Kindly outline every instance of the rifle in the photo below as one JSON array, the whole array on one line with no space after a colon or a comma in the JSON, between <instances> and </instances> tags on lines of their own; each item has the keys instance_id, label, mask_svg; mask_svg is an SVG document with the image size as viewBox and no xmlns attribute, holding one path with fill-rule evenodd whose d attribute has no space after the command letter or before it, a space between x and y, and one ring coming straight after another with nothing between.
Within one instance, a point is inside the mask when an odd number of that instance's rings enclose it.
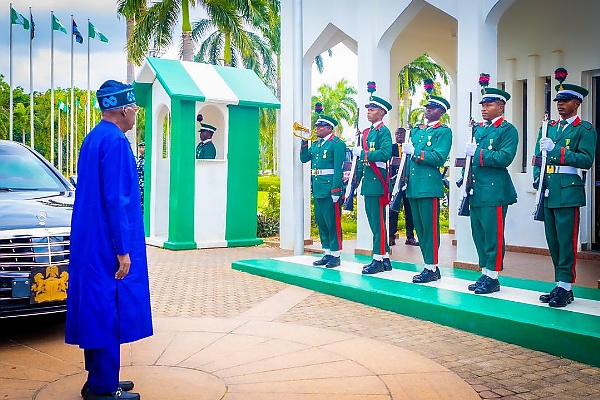
<instances>
[{"instance_id":1,"label":"rifle","mask_svg":"<svg viewBox=\"0 0 600 400\"><path fill-rule=\"evenodd\" d=\"M350 176L346 186L346 190L344 195L343 210L350 211L354 211L354 199L357 188L359 183L357 180L357 172L358 156L353 157L350 173ZM358 127L359 122L359 118L360 108L357 108L357 115L355 124L357 139L357 145L361 145L361 132Z\"/></svg>"},{"instance_id":2,"label":"rifle","mask_svg":"<svg viewBox=\"0 0 600 400\"><path fill-rule=\"evenodd\" d=\"M461 189L460 193L461 199L458 211L459 216L470 216L470 198L472 194L472 156L467 155L465 159L465 164L463 176L457 183ZM468 127L471 137L471 143L474 143L474 130L473 132L474 121L472 117L472 91L469 95L470 109L469 122Z\"/></svg>"},{"instance_id":3,"label":"rifle","mask_svg":"<svg viewBox=\"0 0 600 400\"><path fill-rule=\"evenodd\" d=\"M546 187L545 182L545 174L547 159L547 151L542 151L540 171L538 179L538 186L536 195L535 208L533 215L534 221L544 221L545 216L544 213L544 196ZM545 111L541 129L542 138L546 138L547 136L549 118L548 101L549 91L546 82L545 87L545 94L546 98L545 105Z\"/></svg>"},{"instance_id":4,"label":"rifle","mask_svg":"<svg viewBox=\"0 0 600 400\"><path fill-rule=\"evenodd\" d=\"M400 164L396 176L396 178L392 192L390 204L390 210L397 212L400 210L402 193L406 188L406 163L407 155L403 151L401 158ZM406 143L411 143L410 130L407 130L406 135ZM402 186L399 185L402 180Z\"/></svg>"}]
</instances>

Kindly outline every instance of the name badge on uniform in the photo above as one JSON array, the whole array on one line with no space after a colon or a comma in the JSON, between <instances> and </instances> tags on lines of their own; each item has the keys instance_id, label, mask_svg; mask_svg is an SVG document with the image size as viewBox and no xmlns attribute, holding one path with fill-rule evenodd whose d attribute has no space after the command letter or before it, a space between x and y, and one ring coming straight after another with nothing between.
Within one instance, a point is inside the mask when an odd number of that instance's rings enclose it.
<instances>
[{"instance_id":1,"label":"name badge on uniform","mask_svg":"<svg viewBox=\"0 0 600 400\"><path fill-rule=\"evenodd\" d=\"M323 155L323 159L327 158L327 149L325 149Z\"/></svg>"},{"instance_id":2,"label":"name badge on uniform","mask_svg":"<svg viewBox=\"0 0 600 400\"><path fill-rule=\"evenodd\" d=\"M490 143L488 147L489 150L492 150L493 138L491 138L490 141Z\"/></svg>"},{"instance_id":3,"label":"name badge on uniform","mask_svg":"<svg viewBox=\"0 0 600 400\"><path fill-rule=\"evenodd\" d=\"M565 139L565 148L568 149L569 149L569 147L571 139L570 138L566 138L568 139Z\"/></svg>"}]
</instances>

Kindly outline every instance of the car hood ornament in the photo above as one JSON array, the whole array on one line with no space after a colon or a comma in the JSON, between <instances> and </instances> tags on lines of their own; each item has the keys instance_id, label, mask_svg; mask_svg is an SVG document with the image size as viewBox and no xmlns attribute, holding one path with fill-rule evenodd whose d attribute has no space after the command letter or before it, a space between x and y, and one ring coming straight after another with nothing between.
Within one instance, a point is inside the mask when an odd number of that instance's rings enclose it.
<instances>
[{"instance_id":1,"label":"car hood ornament","mask_svg":"<svg viewBox=\"0 0 600 400\"><path fill-rule=\"evenodd\" d=\"M43 226L47 225L46 224L47 214L45 211L39 211L36 216L38 220L38 225Z\"/></svg>"}]
</instances>

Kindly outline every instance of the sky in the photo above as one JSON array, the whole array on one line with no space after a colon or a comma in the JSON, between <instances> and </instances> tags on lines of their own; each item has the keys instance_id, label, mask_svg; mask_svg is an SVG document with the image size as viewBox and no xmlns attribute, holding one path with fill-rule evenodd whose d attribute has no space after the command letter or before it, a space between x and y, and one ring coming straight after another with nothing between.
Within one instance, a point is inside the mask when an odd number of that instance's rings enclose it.
<instances>
[{"instance_id":1,"label":"sky","mask_svg":"<svg viewBox=\"0 0 600 400\"><path fill-rule=\"evenodd\" d=\"M87 85L87 61L88 31L87 20L90 19L94 26L109 39L109 43L104 43L97 40L90 40L90 87L93 91L107 79L126 80L125 29L125 20L116 16L116 0L12 0L14 9L28 18L31 6L35 25L35 37L33 41L33 86L35 91L44 91L50 88L51 54L51 28L50 12L51 10L70 34L54 31L54 87L71 87L70 50L71 42L70 27L71 13L85 39L83 44L74 43L74 85L84 89ZM319 74L314 66L312 88L313 92L324 83L333 84L342 78L348 79L350 85L357 87L357 57L341 43L333 48L333 57L323 54L325 69L324 74ZM24 30L21 25L13 25L13 86L22 86L27 94L29 90L29 31ZM0 74L5 75L5 82L9 81L9 0L0 0L0 14L4 13L4 17L0 17L0 54L7 55L0 58ZM162 56L166 58L178 58L178 40L174 40L174 45ZM191 11L192 21L203 16L203 11L196 9ZM180 29L174 32L174 38L180 38Z\"/></svg>"}]
</instances>

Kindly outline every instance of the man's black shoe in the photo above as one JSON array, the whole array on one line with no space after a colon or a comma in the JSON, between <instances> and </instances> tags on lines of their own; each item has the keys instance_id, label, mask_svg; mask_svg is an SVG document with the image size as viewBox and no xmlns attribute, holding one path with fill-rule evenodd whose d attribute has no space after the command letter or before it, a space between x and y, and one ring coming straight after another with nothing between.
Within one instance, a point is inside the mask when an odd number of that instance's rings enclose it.
<instances>
[{"instance_id":1,"label":"man's black shoe","mask_svg":"<svg viewBox=\"0 0 600 400\"><path fill-rule=\"evenodd\" d=\"M426 268L424 268L424 269L420 274L413 276L412 281L414 283L427 283L441 279L441 274L439 268L438 269L437 267L435 271L432 271Z\"/></svg>"},{"instance_id":2,"label":"man's black shoe","mask_svg":"<svg viewBox=\"0 0 600 400\"><path fill-rule=\"evenodd\" d=\"M375 261L373 258L369 264L367 264L363 265L363 266L362 270L364 271L372 266Z\"/></svg>"},{"instance_id":3,"label":"man's black shoe","mask_svg":"<svg viewBox=\"0 0 600 400\"><path fill-rule=\"evenodd\" d=\"M340 266L341 262L340 257L330 256L329 260L325 266L327 268L334 268Z\"/></svg>"},{"instance_id":4,"label":"man's black shoe","mask_svg":"<svg viewBox=\"0 0 600 400\"><path fill-rule=\"evenodd\" d=\"M392 267L391 262L389 258L384 258L382 262L383 262L384 270L385 271L391 271L392 269Z\"/></svg>"},{"instance_id":5,"label":"man's black shoe","mask_svg":"<svg viewBox=\"0 0 600 400\"><path fill-rule=\"evenodd\" d=\"M132 393L124 391L118 390L112 393L107 393L97 394L91 391L92 390L87 390L83 400L140 400L141 396L137 393Z\"/></svg>"},{"instance_id":6,"label":"man's black shoe","mask_svg":"<svg viewBox=\"0 0 600 400\"><path fill-rule=\"evenodd\" d=\"M548 294L546 294L540 295L539 300L543 303L549 303L552 298L557 294L559 287L557 286Z\"/></svg>"},{"instance_id":7,"label":"man's black shoe","mask_svg":"<svg viewBox=\"0 0 600 400\"><path fill-rule=\"evenodd\" d=\"M396 239L395 235L390 235L389 238L389 246L393 246L396 245Z\"/></svg>"},{"instance_id":8,"label":"man's black shoe","mask_svg":"<svg viewBox=\"0 0 600 400\"><path fill-rule=\"evenodd\" d=\"M480 285L475 288L474 293L477 294L488 294L496 292L500 290L500 285L498 279L493 279L486 275L483 275L483 279Z\"/></svg>"},{"instance_id":9,"label":"man's black shoe","mask_svg":"<svg viewBox=\"0 0 600 400\"><path fill-rule=\"evenodd\" d=\"M484 280L484 276L487 276L482 274L475 283L471 284L468 285L468 290L470 291L474 291Z\"/></svg>"},{"instance_id":10,"label":"man's black shoe","mask_svg":"<svg viewBox=\"0 0 600 400\"><path fill-rule=\"evenodd\" d=\"M322 266L327 264L332 256L328 254L326 254L319 260L313 262L313 265L316 266Z\"/></svg>"},{"instance_id":11,"label":"man's black shoe","mask_svg":"<svg viewBox=\"0 0 600 400\"><path fill-rule=\"evenodd\" d=\"M567 291L567 290L559 286L558 289L554 297L548 303L550 307L564 307L571 303L574 299L572 290Z\"/></svg>"},{"instance_id":12,"label":"man's black shoe","mask_svg":"<svg viewBox=\"0 0 600 400\"><path fill-rule=\"evenodd\" d=\"M367 267L362 269L362 274L375 274L380 272L384 272L384 268L383 261L372 260L374 261Z\"/></svg>"},{"instance_id":13,"label":"man's black shoe","mask_svg":"<svg viewBox=\"0 0 600 400\"><path fill-rule=\"evenodd\" d=\"M419 242L413 237L409 238L407 238L405 242L405 245L418 246L419 246Z\"/></svg>"},{"instance_id":14,"label":"man's black shoe","mask_svg":"<svg viewBox=\"0 0 600 400\"><path fill-rule=\"evenodd\" d=\"M118 389L126 392L131 391L134 387L134 382L132 381L119 381L118 384ZM82 387L81 392L81 396L84 397L88 390L88 382L86 379L86 381Z\"/></svg>"}]
</instances>

